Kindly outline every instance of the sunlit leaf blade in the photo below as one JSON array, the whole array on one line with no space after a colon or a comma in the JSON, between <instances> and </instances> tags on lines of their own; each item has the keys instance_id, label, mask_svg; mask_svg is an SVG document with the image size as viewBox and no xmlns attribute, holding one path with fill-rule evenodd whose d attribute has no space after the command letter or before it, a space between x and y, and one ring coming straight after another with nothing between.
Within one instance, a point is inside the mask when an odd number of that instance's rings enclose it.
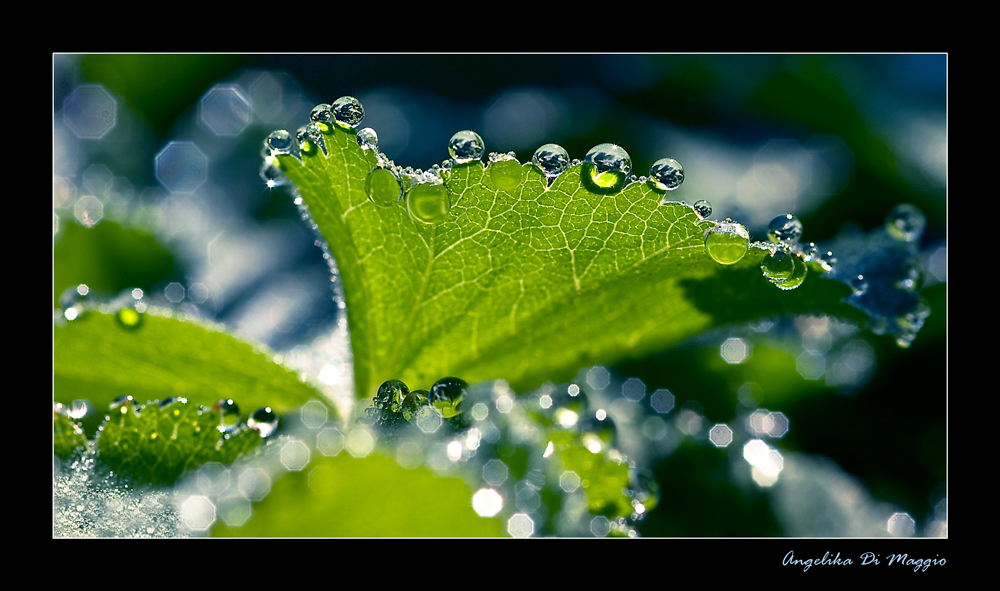
<instances>
[{"instance_id":1,"label":"sunlit leaf blade","mask_svg":"<svg viewBox=\"0 0 1000 591\"><path fill-rule=\"evenodd\" d=\"M325 137L328 153L305 156L303 163L290 156L280 156L281 167L298 188L316 224L329 244L344 283L359 397L369 397L384 379L400 379L414 388L425 388L441 377L455 374L470 382L501 377L519 392L548 381L570 380L580 367L647 355L719 325L790 312L824 313L859 320L864 316L839 301L850 292L841 284L812 276L801 289L782 292L763 278L759 266L763 251L755 249L737 265L719 266L704 252L703 235L714 222L700 219L691 207L677 203L660 204L663 195L645 184L633 183L615 194L597 195L581 185L579 165L571 167L547 189L544 177L531 164L523 164L524 180L511 190L499 190L479 160L444 173L451 202L448 220L433 226L410 219L404 199L385 207L368 200L363 181L375 164L375 155L358 147L353 133L337 128Z\"/></svg>"},{"instance_id":2,"label":"sunlit leaf blade","mask_svg":"<svg viewBox=\"0 0 1000 591\"><path fill-rule=\"evenodd\" d=\"M336 457L317 459L303 471L287 473L275 482L269 495L261 502L254 505L253 516L243 527L235 528L219 525L211 532L215 536L268 537L494 537L503 535L501 519L480 517L472 508L472 492L460 479L439 477L424 468L406 469L378 454L358 459L343 453Z\"/></svg>"},{"instance_id":3,"label":"sunlit leaf blade","mask_svg":"<svg viewBox=\"0 0 1000 591\"><path fill-rule=\"evenodd\" d=\"M266 354L227 334L210 330L199 324L145 313L137 327L127 329L112 315L91 311L62 326L54 326L54 396L56 401L68 404L75 399L89 399L100 412L119 396L131 395L139 403L173 397L185 397L192 403L210 406L220 399L233 399L239 407L243 422L256 408L271 407L281 416L313 398L323 398L314 388L299 380L296 374L269 360Z\"/></svg>"}]
</instances>

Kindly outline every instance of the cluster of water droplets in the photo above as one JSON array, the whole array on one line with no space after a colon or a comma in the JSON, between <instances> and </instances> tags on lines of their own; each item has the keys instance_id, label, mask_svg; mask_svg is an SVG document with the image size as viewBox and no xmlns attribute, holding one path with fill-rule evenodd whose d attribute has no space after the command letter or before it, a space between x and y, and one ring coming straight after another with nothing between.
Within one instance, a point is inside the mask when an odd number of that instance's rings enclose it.
<instances>
[{"instance_id":1,"label":"cluster of water droplets","mask_svg":"<svg viewBox=\"0 0 1000 591\"><path fill-rule=\"evenodd\" d=\"M455 167L482 161L487 155L484 139L473 130L459 130L449 140L447 146L449 158L425 171L397 165L379 150L377 132L369 126L356 130L357 145L375 155L375 163L366 177L365 190L370 200L378 206L391 207L403 200L410 216L420 223L432 226L447 220L451 206L451 197L445 182L448 172ZM646 183L661 194L677 190L684 181L684 168L674 158L663 158L653 163L647 176L636 177L632 172L631 157L622 147L608 143L595 146L580 160L571 160L567 151L557 144L549 143L538 147L530 161L545 177L548 185L572 166L581 166L581 180L589 190L603 194L617 193L632 182ZM279 156L288 155L301 159L327 151L325 138L335 126L348 130L355 130L364 118L364 108L355 97L345 96L332 103L321 103L312 108L309 124L299 128L294 135L285 130L276 130L264 142L261 154L264 160L260 174L269 187L289 184L280 166ZM514 154L489 153L487 164L489 177L499 190L515 191L525 177L522 166ZM711 204L701 199L692 207L702 220L712 214Z\"/></svg>"},{"instance_id":2,"label":"cluster of water droplets","mask_svg":"<svg viewBox=\"0 0 1000 591\"><path fill-rule=\"evenodd\" d=\"M833 243L837 253L837 264L831 276L848 284L853 291L847 302L869 315L869 328L877 334L890 334L901 348L909 347L931 311L918 292L923 284L924 269L920 259L920 242L926 228L926 218L920 209L910 204L899 204L888 213L882 226L866 233L853 229L844 230Z\"/></svg>"},{"instance_id":3,"label":"cluster of water droplets","mask_svg":"<svg viewBox=\"0 0 1000 591\"><path fill-rule=\"evenodd\" d=\"M507 534L517 537L554 535L565 536L615 535L637 537L637 525L659 501L659 488L651 472L623 453L618 444L619 430L604 397L596 392L589 395L576 383L549 385L523 395L516 394L502 380L468 384L459 378L447 377L437 381L429 390L411 390L401 380L388 380L381 385L361 420L371 423L384 451L406 467L424 466L442 474L464 476L474 491L472 506L483 517L500 516L507 521ZM608 462L619 466L629 475L617 502L632 504L628 516L608 506L619 517L594 516L588 507L587 490L587 473L576 474L566 454L569 448L576 448L591 462ZM553 498L558 498L558 514L551 514Z\"/></svg>"}]
</instances>

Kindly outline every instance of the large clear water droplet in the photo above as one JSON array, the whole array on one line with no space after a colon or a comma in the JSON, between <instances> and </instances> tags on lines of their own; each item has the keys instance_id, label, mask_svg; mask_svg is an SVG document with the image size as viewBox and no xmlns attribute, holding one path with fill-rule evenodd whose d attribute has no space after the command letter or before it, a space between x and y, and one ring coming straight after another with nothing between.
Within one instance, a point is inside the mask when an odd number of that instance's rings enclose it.
<instances>
[{"instance_id":1,"label":"large clear water droplet","mask_svg":"<svg viewBox=\"0 0 1000 591\"><path fill-rule=\"evenodd\" d=\"M581 177L584 184L591 191L603 194L613 193L618 191L623 187L632 167L630 156L623 148L610 143L596 145L585 156L582 168Z\"/></svg>"},{"instance_id":2,"label":"large clear water droplet","mask_svg":"<svg viewBox=\"0 0 1000 591\"><path fill-rule=\"evenodd\" d=\"M376 149L378 145L378 137L376 132L372 127L367 127L357 131L357 139L358 145L363 149L370 150Z\"/></svg>"},{"instance_id":3,"label":"large clear water droplet","mask_svg":"<svg viewBox=\"0 0 1000 591\"><path fill-rule=\"evenodd\" d=\"M402 185L397 177L391 170L385 168L375 167L368 175L366 179L365 188L367 194L370 200L377 205L384 206L388 206L397 203L402 195Z\"/></svg>"},{"instance_id":4,"label":"large clear water droplet","mask_svg":"<svg viewBox=\"0 0 1000 591\"><path fill-rule=\"evenodd\" d=\"M711 215L713 210L711 205L708 201L704 200L699 200L694 203L692 207L701 219L705 219Z\"/></svg>"},{"instance_id":5,"label":"large clear water droplet","mask_svg":"<svg viewBox=\"0 0 1000 591\"><path fill-rule=\"evenodd\" d=\"M802 236L803 228L801 221L791 213L775 217L769 224L768 229L768 236L771 242L789 244L797 243Z\"/></svg>"},{"instance_id":6,"label":"large clear water droplet","mask_svg":"<svg viewBox=\"0 0 1000 591\"><path fill-rule=\"evenodd\" d=\"M800 257L792 255L791 258L794 266L791 275L785 280L776 284L781 290L790 290L799 287L805 280L808 270L806 263L800 259Z\"/></svg>"},{"instance_id":7,"label":"large clear water droplet","mask_svg":"<svg viewBox=\"0 0 1000 591\"><path fill-rule=\"evenodd\" d=\"M273 433L277 428L279 420L278 415L269 407L264 407L254 411L248 419L247 424L250 428L258 432L261 437L267 437Z\"/></svg>"},{"instance_id":8,"label":"large clear water droplet","mask_svg":"<svg viewBox=\"0 0 1000 591\"><path fill-rule=\"evenodd\" d=\"M479 134L470 130L463 130L454 134L449 141L448 148L449 154L456 164L462 164L476 160L481 159L485 153L485 143Z\"/></svg>"},{"instance_id":9,"label":"large clear water droplet","mask_svg":"<svg viewBox=\"0 0 1000 591\"><path fill-rule=\"evenodd\" d=\"M507 191L513 191L520 185L524 175L520 162L513 158L501 156L491 162L489 166L490 177L493 182L500 190Z\"/></svg>"},{"instance_id":10,"label":"large clear water droplet","mask_svg":"<svg viewBox=\"0 0 1000 591\"><path fill-rule=\"evenodd\" d=\"M794 257L783 250L779 249L773 253L765 256L761 264L763 275L776 285L781 284L791 277L794 270Z\"/></svg>"},{"instance_id":11,"label":"large clear water droplet","mask_svg":"<svg viewBox=\"0 0 1000 591\"><path fill-rule=\"evenodd\" d=\"M353 129L364 119L364 110L360 102L355 98L351 96L342 96L331 104L331 109L334 116L334 122L341 127L347 129Z\"/></svg>"},{"instance_id":12,"label":"large clear water droplet","mask_svg":"<svg viewBox=\"0 0 1000 591\"><path fill-rule=\"evenodd\" d=\"M414 390L405 396L403 403L402 410L403 416L406 421L411 422L416 416L419 410L428 404L428 398L429 392L426 390Z\"/></svg>"},{"instance_id":13,"label":"large clear water droplet","mask_svg":"<svg viewBox=\"0 0 1000 591\"><path fill-rule=\"evenodd\" d=\"M331 130L331 127L334 123L334 118L331 105L325 103L321 103L312 108L310 115L310 120L318 125L317 126L322 132L327 133Z\"/></svg>"},{"instance_id":14,"label":"large clear water droplet","mask_svg":"<svg viewBox=\"0 0 1000 591\"><path fill-rule=\"evenodd\" d=\"M460 405L465 398L468 385L464 380L454 377L447 377L439 380L433 385L428 395L428 404L438 409L445 419L452 418L462 412Z\"/></svg>"},{"instance_id":15,"label":"large clear water droplet","mask_svg":"<svg viewBox=\"0 0 1000 591\"><path fill-rule=\"evenodd\" d=\"M221 432L228 433L234 430L239 426L240 420L238 405L231 399L220 399L214 404L213 408L220 413L220 423L217 428Z\"/></svg>"},{"instance_id":16,"label":"large clear water droplet","mask_svg":"<svg viewBox=\"0 0 1000 591\"><path fill-rule=\"evenodd\" d=\"M893 208L886 217L885 226L888 233L896 239L905 242L915 242L921 238L926 228L926 218L920 209L910 204L900 204Z\"/></svg>"},{"instance_id":17,"label":"large clear water droplet","mask_svg":"<svg viewBox=\"0 0 1000 591\"><path fill-rule=\"evenodd\" d=\"M549 143L541 146L535 151L532 157L532 163L549 179L553 179L564 172L568 168L570 163L569 154L562 146L553 143Z\"/></svg>"},{"instance_id":18,"label":"large clear water droplet","mask_svg":"<svg viewBox=\"0 0 1000 591\"><path fill-rule=\"evenodd\" d=\"M296 140L300 150L303 155L315 155L317 153L317 147L326 153L325 140L322 133L317 123L309 123L311 124L299 128L296 133Z\"/></svg>"},{"instance_id":19,"label":"large clear water droplet","mask_svg":"<svg viewBox=\"0 0 1000 591\"><path fill-rule=\"evenodd\" d=\"M727 218L727 220L718 224L707 231L705 237L705 243L706 251L712 259L721 264L728 265L734 264L741 260L748 250L749 246L749 233L744 226Z\"/></svg>"},{"instance_id":20,"label":"large clear water droplet","mask_svg":"<svg viewBox=\"0 0 1000 591\"><path fill-rule=\"evenodd\" d=\"M294 148L294 141L291 135L287 130L281 129L271 133L265 141L265 149L268 151L269 155L290 154Z\"/></svg>"},{"instance_id":21,"label":"large clear water droplet","mask_svg":"<svg viewBox=\"0 0 1000 591\"><path fill-rule=\"evenodd\" d=\"M447 220L450 209L450 198L446 186L442 183L432 181L416 184L409 189L406 199L408 211L413 219L426 224L437 224Z\"/></svg>"},{"instance_id":22,"label":"large clear water droplet","mask_svg":"<svg viewBox=\"0 0 1000 591\"><path fill-rule=\"evenodd\" d=\"M665 191L673 191L680 187L684 180L684 171L682 165L676 160L672 158L662 158L653 163L650 169L649 176L649 180L658 188Z\"/></svg>"}]
</instances>

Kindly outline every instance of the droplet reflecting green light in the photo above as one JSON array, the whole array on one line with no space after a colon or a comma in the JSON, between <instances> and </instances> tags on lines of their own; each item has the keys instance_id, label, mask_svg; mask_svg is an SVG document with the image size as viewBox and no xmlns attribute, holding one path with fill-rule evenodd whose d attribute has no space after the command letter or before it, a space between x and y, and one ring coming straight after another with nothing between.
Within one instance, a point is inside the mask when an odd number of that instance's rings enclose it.
<instances>
[{"instance_id":1,"label":"droplet reflecting green light","mask_svg":"<svg viewBox=\"0 0 1000 591\"><path fill-rule=\"evenodd\" d=\"M376 167L367 175L365 186L366 192L370 200L377 205L384 206L388 206L398 202L402 194L402 188L400 182L392 172L385 168Z\"/></svg>"},{"instance_id":2,"label":"droplet reflecting green light","mask_svg":"<svg viewBox=\"0 0 1000 591\"><path fill-rule=\"evenodd\" d=\"M494 184L500 189L506 191L512 191L518 187L523 179L523 172L521 164L516 159L506 159L492 162L489 167L490 177Z\"/></svg>"},{"instance_id":3,"label":"droplet reflecting green light","mask_svg":"<svg viewBox=\"0 0 1000 591\"><path fill-rule=\"evenodd\" d=\"M706 251L712 259L721 264L728 265L734 264L741 260L748 250L749 246L749 234L745 227L741 224L727 220L708 230L705 237Z\"/></svg>"},{"instance_id":4,"label":"droplet reflecting green light","mask_svg":"<svg viewBox=\"0 0 1000 591\"><path fill-rule=\"evenodd\" d=\"M446 220L450 209L450 201L447 189L443 184L431 183L423 183L414 186L407 192L407 205L409 213L414 219L427 224L437 224Z\"/></svg>"}]
</instances>

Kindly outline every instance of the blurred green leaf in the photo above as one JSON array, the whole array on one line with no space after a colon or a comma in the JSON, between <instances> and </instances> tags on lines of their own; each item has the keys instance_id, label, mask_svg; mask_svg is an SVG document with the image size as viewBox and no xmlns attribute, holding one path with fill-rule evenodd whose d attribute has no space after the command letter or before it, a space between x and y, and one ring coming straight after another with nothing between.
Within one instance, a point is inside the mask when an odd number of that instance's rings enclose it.
<instances>
[{"instance_id":1,"label":"blurred green leaf","mask_svg":"<svg viewBox=\"0 0 1000 591\"><path fill-rule=\"evenodd\" d=\"M58 297L68 288L84 283L93 291L116 294L125 289L138 287L148 292L153 285L170 277L177 273L177 264L172 254L160 245L153 236L144 231L127 229L107 219L92 228L85 228L73 222L66 223L58 243L53 248L53 262L54 306L59 307Z\"/></svg>"},{"instance_id":2,"label":"blurred green leaf","mask_svg":"<svg viewBox=\"0 0 1000 591\"><path fill-rule=\"evenodd\" d=\"M114 315L93 311L54 329L54 374L55 400L67 404L75 399L88 398L101 413L118 397L130 395L140 402L183 396L193 403L210 406L220 399L233 399L239 407L243 421L254 409L271 406L280 416L313 398L323 399L321 394L298 378L295 373L271 361L267 354L225 333L209 329L199 324L145 313L137 327L125 328Z\"/></svg>"},{"instance_id":3,"label":"blurred green leaf","mask_svg":"<svg viewBox=\"0 0 1000 591\"><path fill-rule=\"evenodd\" d=\"M342 453L336 457L315 459L304 471L287 473L275 482L269 495L261 502L254 505L252 518L242 528L231 528L221 524L212 529L212 536L229 537L494 537L503 535L503 523L500 518L483 518L472 509L472 491L459 479L438 477L425 468L407 469L378 454L358 459Z\"/></svg>"}]
</instances>

